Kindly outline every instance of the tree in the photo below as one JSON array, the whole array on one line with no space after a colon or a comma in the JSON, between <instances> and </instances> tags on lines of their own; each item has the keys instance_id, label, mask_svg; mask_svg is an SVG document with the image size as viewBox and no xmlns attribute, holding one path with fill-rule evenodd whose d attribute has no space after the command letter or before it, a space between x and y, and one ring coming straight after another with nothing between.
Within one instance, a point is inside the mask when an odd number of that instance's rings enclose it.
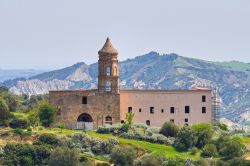
<instances>
[{"instance_id":1,"label":"tree","mask_svg":"<svg viewBox=\"0 0 250 166\"><path fill-rule=\"evenodd\" d=\"M202 148L206 145L204 144L208 144L211 140L213 132L212 127L210 124L196 124L191 127L194 129L196 137L197 137L197 143L196 141L195 146L199 148Z\"/></svg>"},{"instance_id":2,"label":"tree","mask_svg":"<svg viewBox=\"0 0 250 166\"><path fill-rule=\"evenodd\" d=\"M130 166L134 165L134 161L136 157L136 154L134 149L130 147L122 147L116 146L113 150L111 154L111 163L112 161L115 165L120 166Z\"/></svg>"},{"instance_id":3,"label":"tree","mask_svg":"<svg viewBox=\"0 0 250 166\"><path fill-rule=\"evenodd\" d=\"M127 113L126 114L126 123L128 124L129 128L131 127L133 123L134 113L130 112L129 112Z\"/></svg>"},{"instance_id":4,"label":"tree","mask_svg":"<svg viewBox=\"0 0 250 166\"><path fill-rule=\"evenodd\" d=\"M188 126L184 126L178 133L175 139L174 143L174 147L179 151L186 151L191 148L193 147L196 142L197 139L195 135L195 131L190 127Z\"/></svg>"},{"instance_id":5,"label":"tree","mask_svg":"<svg viewBox=\"0 0 250 166\"><path fill-rule=\"evenodd\" d=\"M162 126L160 130L160 133L164 135L164 136L171 137L175 137L179 131L179 127L172 122L165 122Z\"/></svg>"},{"instance_id":6,"label":"tree","mask_svg":"<svg viewBox=\"0 0 250 166\"><path fill-rule=\"evenodd\" d=\"M43 165L47 165L47 162L50 155L50 150L48 147L44 146L39 146L27 144L20 144L12 143L8 143L3 149L3 165L12 166L12 165L16 166L18 165L27 166L31 166L35 165L39 166Z\"/></svg>"},{"instance_id":7,"label":"tree","mask_svg":"<svg viewBox=\"0 0 250 166\"><path fill-rule=\"evenodd\" d=\"M6 93L8 94L4 94L3 97L6 102L7 106L8 104L9 110L9 111L14 112L12 111L16 111L17 107L18 109L20 105L20 100L18 96L17 95Z\"/></svg>"},{"instance_id":8,"label":"tree","mask_svg":"<svg viewBox=\"0 0 250 166\"><path fill-rule=\"evenodd\" d=\"M49 164L47 165L52 166L57 166L55 165L62 166L77 166L79 162L78 161L77 155L76 151L66 148L56 148L52 153L49 160Z\"/></svg>"},{"instance_id":9,"label":"tree","mask_svg":"<svg viewBox=\"0 0 250 166\"><path fill-rule=\"evenodd\" d=\"M40 121L43 126L48 127L54 122L56 109L52 106L47 103L42 104L39 108L39 117Z\"/></svg>"},{"instance_id":10,"label":"tree","mask_svg":"<svg viewBox=\"0 0 250 166\"><path fill-rule=\"evenodd\" d=\"M28 113L28 120L30 124L30 125L35 126L37 126L39 122L39 119L38 114L40 112L34 109Z\"/></svg>"},{"instance_id":11,"label":"tree","mask_svg":"<svg viewBox=\"0 0 250 166\"><path fill-rule=\"evenodd\" d=\"M248 160L243 159L245 158L234 158L232 159L228 161L227 161L225 165L230 166L249 166L250 165L250 161Z\"/></svg>"},{"instance_id":12,"label":"tree","mask_svg":"<svg viewBox=\"0 0 250 166\"><path fill-rule=\"evenodd\" d=\"M219 154L227 160L231 159L235 157L239 157L243 156L243 155L245 152L246 148L244 144L242 139L238 137L234 137L232 138L228 141L223 143L221 148L219 152Z\"/></svg>"},{"instance_id":13,"label":"tree","mask_svg":"<svg viewBox=\"0 0 250 166\"><path fill-rule=\"evenodd\" d=\"M9 119L11 118L11 114L10 114L8 106L3 98L0 97L0 126L7 126L8 124Z\"/></svg>"},{"instance_id":14,"label":"tree","mask_svg":"<svg viewBox=\"0 0 250 166\"><path fill-rule=\"evenodd\" d=\"M0 93L8 93L9 91L9 89L8 88L4 86L0 86Z\"/></svg>"}]
</instances>

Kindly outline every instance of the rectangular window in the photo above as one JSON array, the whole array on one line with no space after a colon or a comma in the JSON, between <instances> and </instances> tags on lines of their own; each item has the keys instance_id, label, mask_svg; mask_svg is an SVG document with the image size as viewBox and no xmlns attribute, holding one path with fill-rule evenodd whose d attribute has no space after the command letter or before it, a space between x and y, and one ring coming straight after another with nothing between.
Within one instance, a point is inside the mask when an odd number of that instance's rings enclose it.
<instances>
[{"instance_id":1,"label":"rectangular window","mask_svg":"<svg viewBox=\"0 0 250 166\"><path fill-rule=\"evenodd\" d=\"M132 111L132 107L128 107L128 112L131 113Z\"/></svg>"},{"instance_id":2,"label":"rectangular window","mask_svg":"<svg viewBox=\"0 0 250 166\"><path fill-rule=\"evenodd\" d=\"M202 113L206 113L206 107L202 107Z\"/></svg>"},{"instance_id":3,"label":"rectangular window","mask_svg":"<svg viewBox=\"0 0 250 166\"><path fill-rule=\"evenodd\" d=\"M140 112L143 110L140 108L139 111Z\"/></svg>"},{"instance_id":4,"label":"rectangular window","mask_svg":"<svg viewBox=\"0 0 250 166\"><path fill-rule=\"evenodd\" d=\"M174 119L169 119L171 120L169 121L174 123Z\"/></svg>"},{"instance_id":5,"label":"rectangular window","mask_svg":"<svg viewBox=\"0 0 250 166\"><path fill-rule=\"evenodd\" d=\"M56 113L59 117L61 114L61 109L59 107L58 110Z\"/></svg>"},{"instance_id":6,"label":"rectangular window","mask_svg":"<svg viewBox=\"0 0 250 166\"><path fill-rule=\"evenodd\" d=\"M82 99L82 104L87 104L87 96L83 96Z\"/></svg>"},{"instance_id":7,"label":"rectangular window","mask_svg":"<svg viewBox=\"0 0 250 166\"><path fill-rule=\"evenodd\" d=\"M153 114L154 112L154 107L150 107L150 113Z\"/></svg>"},{"instance_id":8,"label":"rectangular window","mask_svg":"<svg viewBox=\"0 0 250 166\"><path fill-rule=\"evenodd\" d=\"M121 123L125 123L124 120L121 120Z\"/></svg>"},{"instance_id":9,"label":"rectangular window","mask_svg":"<svg viewBox=\"0 0 250 166\"><path fill-rule=\"evenodd\" d=\"M206 102L206 96L204 94L202 97L202 102Z\"/></svg>"},{"instance_id":10,"label":"rectangular window","mask_svg":"<svg viewBox=\"0 0 250 166\"><path fill-rule=\"evenodd\" d=\"M185 122L188 122L188 118L185 118Z\"/></svg>"},{"instance_id":11,"label":"rectangular window","mask_svg":"<svg viewBox=\"0 0 250 166\"><path fill-rule=\"evenodd\" d=\"M170 108L170 113L173 114L174 114L175 110L175 108L173 107Z\"/></svg>"},{"instance_id":12,"label":"rectangular window","mask_svg":"<svg viewBox=\"0 0 250 166\"><path fill-rule=\"evenodd\" d=\"M161 112L164 113L164 109L161 109Z\"/></svg>"},{"instance_id":13,"label":"rectangular window","mask_svg":"<svg viewBox=\"0 0 250 166\"><path fill-rule=\"evenodd\" d=\"M146 125L150 126L150 120L146 120Z\"/></svg>"},{"instance_id":14,"label":"rectangular window","mask_svg":"<svg viewBox=\"0 0 250 166\"><path fill-rule=\"evenodd\" d=\"M185 112L186 114L190 113L190 106L185 106Z\"/></svg>"}]
</instances>

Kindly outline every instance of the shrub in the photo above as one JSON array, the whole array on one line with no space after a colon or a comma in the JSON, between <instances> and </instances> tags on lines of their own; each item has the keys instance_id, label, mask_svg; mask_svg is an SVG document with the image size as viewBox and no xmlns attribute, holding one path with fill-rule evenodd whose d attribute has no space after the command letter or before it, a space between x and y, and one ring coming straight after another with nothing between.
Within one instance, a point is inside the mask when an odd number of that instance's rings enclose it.
<instances>
[{"instance_id":1,"label":"shrub","mask_svg":"<svg viewBox=\"0 0 250 166\"><path fill-rule=\"evenodd\" d=\"M149 129L148 127L145 131L145 135L150 136L154 134L159 134L160 133L160 129L158 128L149 127Z\"/></svg>"},{"instance_id":2,"label":"shrub","mask_svg":"<svg viewBox=\"0 0 250 166\"><path fill-rule=\"evenodd\" d=\"M42 104L39 108L39 118L42 125L46 127L49 127L54 121L56 109L50 105L46 103L44 104Z\"/></svg>"},{"instance_id":3,"label":"shrub","mask_svg":"<svg viewBox=\"0 0 250 166\"><path fill-rule=\"evenodd\" d=\"M122 127L119 125L105 125L101 127L100 126L97 130L97 133L104 134L108 134L113 133L113 134L117 133L117 131Z\"/></svg>"},{"instance_id":4,"label":"shrub","mask_svg":"<svg viewBox=\"0 0 250 166\"><path fill-rule=\"evenodd\" d=\"M118 129L118 134L125 133L127 133L129 129L129 125L125 123L126 124L124 124L119 128Z\"/></svg>"},{"instance_id":5,"label":"shrub","mask_svg":"<svg viewBox=\"0 0 250 166\"><path fill-rule=\"evenodd\" d=\"M90 151L90 150L92 139L91 137L84 133L77 133L75 134L74 134L72 138L65 141L66 146L70 148L74 148L81 152Z\"/></svg>"},{"instance_id":6,"label":"shrub","mask_svg":"<svg viewBox=\"0 0 250 166\"><path fill-rule=\"evenodd\" d=\"M110 164L108 163L97 163L96 166L110 166Z\"/></svg>"},{"instance_id":7,"label":"shrub","mask_svg":"<svg viewBox=\"0 0 250 166\"><path fill-rule=\"evenodd\" d=\"M160 130L160 133L168 137L175 137L179 131L179 127L172 122L165 122L162 126Z\"/></svg>"},{"instance_id":8,"label":"shrub","mask_svg":"<svg viewBox=\"0 0 250 166\"><path fill-rule=\"evenodd\" d=\"M193 155L195 155L198 151L199 150L195 147L192 147L190 150L190 154Z\"/></svg>"},{"instance_id":9,"label":"shrub","mask_svg":"<svg viewBox=\"0 0 250 166\"><path fill-rule=\"evenodd\" d=\"M178 133L175 139L174 143L174 147L179 151L186 151L192 147L194 146L192 145L194 145L196 141L195 132L192 128L188 126L184 126Z\"/></svg>"},{"instance_id":10,"label":"shrub","mask_svg":"<svg viewBox=\"0 0 250 166\"><path fill-rule=\"evenodd\" d=\"M24 129L28 127L28 123L27 120L23 119L14 118L14 119L10 121L9 126L12 128L20 128Z\"/></svg>"},{"instance_id":11,"label":"shrub","mask_svg":"<svg viewBox=\"0 0 250 166\"><path fill-rule=\"evenodd\" d=\"M93 139L91 145L91 149L93 153L98 154L110 154L115 146L118 145L119 142L115 139L114 138L110 138L106 140Z\"/></svg>"},{"instance_id":12,"label":"shrub","mask_svg":"<svg viewBox=\"0 0 250 166\"><path fill-rule=\"evenodd\" d=\"M119 142L114 138L110 138L108 139L103 141L101 145L103 155L104 154L110 154L115 146L119 144Z\"/></svg>"},{"instance_id":13,"label":"shrub","mask_svg":"<svg viewBox=\"0 0 250 166\"><path fill-rule=\"evenodd\" d=\"M96 154L101 154L102 152L102 140L97 139L93 141L92 140L91 147L91 151Z\"/></svg>"},{"instance_id":14,"label":"shrub","mask_svg":"<svg viewBox=\"0 0 250 166\"><path fill-rule=\"evenodd\" d=\"M234 158L232 159L228 161L227 161L225 165L230 166L249 166L250 165L250 161L248 160L243 159L245 158Z\"/></svg>"},{"instance_id":15,"label":"shrub","mask_svg":"<svg viewBox=\"0 0 250 166\"><path fill-rule=\"evenodd\" d=\"M213 132L212 127L210 124L196 124L191 127L193 128L195 132L195 136L197 137L197 142L195 144L196 147L201 148L205 146L205 144L207 144L212 141L211 140Z\"/></svg>"},{"instance_id":16,"label":"shrub","mask_svg":"<svg viewBox=\"0 0 250 166\"><path fill-rule=\"evenodd\" d=\"M21 137L30 136L32 133L32 131L26 131L20 128L15 128L13 131L13 133L20 135Z\"/></svg>"},{"instance_id":17,"label":"shrub","mask_svg":"<svg viewBox=\"0 0 250 166\"><path fill-rule=\"evenodd\" d=\"M157 154L150 153L152 154L146 154L141 157L135 161L135 166L164 166L164 162L166 159L164 156Z\"/></svg>"},{"instance_id":18,"label":"shrub","mask_svg":"<svg viewBox=\"0 0 250 166\"><path fill-rule=\"evenodd\" d=\"M206 144L203 149L201 155L205 157L216 157L217 153L217 150L215 145L213 144Z\"/></svg>"},{"instance_id":19,"label":"shrub","mask_svg":"<svg viewBox=\"0 0 250 166\"><path fill-rule=\"evenodd\" d=\"M3 160L4 165L27 165L37 165L39 166L46 165L50 155L50 151L47 147L41 146L36 146L28 144L17 144L9 143L4 147Z\"/></svg>"},{"instance_id":20,"label":"shrub","mask_svg":"<svg viewBox=\"0 0 250 166\"><path fill-rule=\"evenodd\" d=\"M228 131L228 126L226 124L220 123L219 122L218 126L221 130Z\"/></svg>"},{"instance_id":21,"label":"shrub","mask_svg":"<svg viewBox=\"0 0 250 166\"><path fill-rule=\"evenodd\" d=\"M57 146L61 144L61 142L55 135L51 134L44 134L40 135L38 139L35 143L36 144L46 144L50 145Z\"/></svg>"},{"instance_id":22,"label":"shrub","mask_svg":"<svg viewBox=\"0 0 250 166\"><path fill-rule=\"evenodd\" d=\"M112 161L115 165L126 166L130 166L134 165L134 161L136 157L136 153L134 149L130 147L122 147L116 146L113 150L111 154L111 163Z\"/></svg>"},{"instance_id":23,"label":"shrub","mask_svg":"<svg viewBox=\"0 0 250 166\"><path fill-rule=\"evenodd\" d=\"M9 119L11 118L11 114L10 114L8 106L3 98L0 97L0 126L7 126L8 124Z\"/></svg>"},{"instance_id":24,"label":"shrub","mask_svg":"<svg viewBox=\"0 0 250 166\"><path fill-rule=\"evenodd\" d=\"M57 166L55 165L64 166L77 166L78 164L78 162L77 153L73 150L66 148L56 148L52 153L50 157L48 165L51 166Z\"/></svg>"},{"instance_id":25,"label":"shrub","mask_svg":"<svg viewBox=\"0 0 250 166\"><path fill-rule=\"evenodd\" d=\"M128 133L124 133L118 136L128 139L141 140L148 142L155 143L170 145L172 145L174 141L174 140L170 138L168 138L160 134L153 134L150 136L141 134L141 133L134 132L130 132Z\"/></svg>"}]
</instances>

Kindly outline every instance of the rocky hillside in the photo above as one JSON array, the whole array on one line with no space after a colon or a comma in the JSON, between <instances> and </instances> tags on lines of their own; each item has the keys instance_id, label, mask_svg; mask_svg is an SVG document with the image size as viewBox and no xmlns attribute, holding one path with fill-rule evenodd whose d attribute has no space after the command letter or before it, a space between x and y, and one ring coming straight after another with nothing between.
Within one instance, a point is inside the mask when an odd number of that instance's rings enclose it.
<instances>
[{"instance_id":1,"label":"rocky hillside","mask_svg":"<svg viewBox=\"0 0 250 166\"><path fill-rule=\"evenodd\" d=\"M195 87L209 87L213 88L217 87L223 103L223 109L221 115L235 121L239 121L244 124L248 124L250 121L248 117L250 110L250 64L235 61L219 63L183 57L175 54L170 54L160 55L155 52L150 52L148 54L124 61L120 62L120 68L121 88L132 89L132 88L143 89L189 89ZM96 88L97 82L97 64L86 65L85 63L78 63L74 65L60 70L48 72L31 77L27 79L18 80L20 79L5 81L3 84L10 87L11 91L17 94L41 94L48 93L49 90L70 89L89 89Z\"/></svg>"}]
</instances>

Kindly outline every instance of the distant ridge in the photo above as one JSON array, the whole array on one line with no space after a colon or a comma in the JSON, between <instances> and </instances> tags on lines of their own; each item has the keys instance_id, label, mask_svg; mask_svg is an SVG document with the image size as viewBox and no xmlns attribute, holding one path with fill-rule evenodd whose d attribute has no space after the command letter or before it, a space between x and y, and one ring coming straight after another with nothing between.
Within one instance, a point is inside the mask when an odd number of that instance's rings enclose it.
<instances>
[{"instance_id":1,"label":"distant ridge","mask_svg":"<svg viewBox=\"0 0 250 166\"><path fill-rule=\"evenodd\" d=\"M188 89L198 87L205 87L212 88L217 87L220 95L222 99L224 112L222 112L222 115L236 122L239 122L245 124L250 124L250 118L246 118L245 113L250 112L250 64L236 61L224 62L214 62L184 57L173 53L169 54L160 55L156 52L150 52L150 53L120 62L120 80L121 88L126 89ZM17 94L41 94L48 93L49 90L78 89L89 89L96 88L97 82L97 74L98 68L97 63L89 65L82 62L63 69L47 72L32 76L29 79L6 81L3 84L10 87L11 91Z\"/></svg>"}]
</instances>

